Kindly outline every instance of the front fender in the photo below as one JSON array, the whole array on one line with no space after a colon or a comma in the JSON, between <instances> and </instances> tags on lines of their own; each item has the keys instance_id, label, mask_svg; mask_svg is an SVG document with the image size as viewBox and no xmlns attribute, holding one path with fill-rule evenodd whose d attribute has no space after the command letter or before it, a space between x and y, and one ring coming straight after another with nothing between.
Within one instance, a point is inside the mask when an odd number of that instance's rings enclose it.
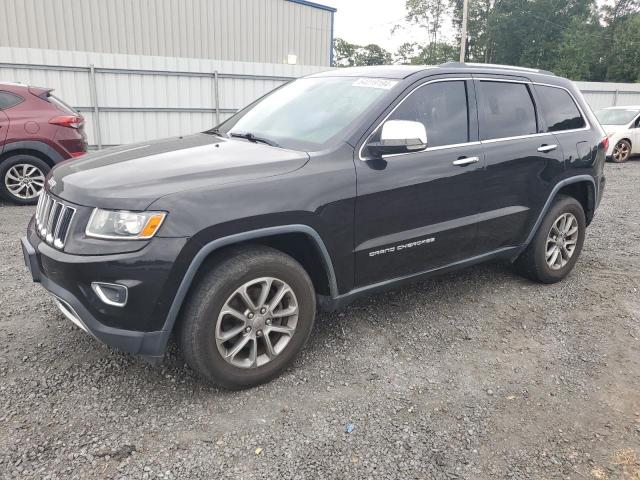
<instances>
[{"instance_id":1,"label":"front fender","mask_svg":"<svg viewBox=\"0 0 640 480\"><path fill-rule=\"evenodd\" d=\"M279 226L269 227L235 234L219 238L202 245L190 262L181 280L161 331L159 342L164 350L171 334L185 299L202 264L212 253L224 247L260 238L289 233L302 233L310 237L315 243L321 255L329 282L331 297L338 297L338 290L335 273L330 255L321 237L311 226L300 224Z\"/></svg>"}]
</instances>

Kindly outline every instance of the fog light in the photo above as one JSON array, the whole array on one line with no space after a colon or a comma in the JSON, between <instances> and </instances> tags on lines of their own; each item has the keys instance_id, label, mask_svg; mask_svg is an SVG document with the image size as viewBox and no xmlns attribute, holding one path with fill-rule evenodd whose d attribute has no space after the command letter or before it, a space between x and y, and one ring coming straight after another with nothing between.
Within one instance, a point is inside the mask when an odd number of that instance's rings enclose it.
<instances>
[{"instance_id":1,"label":"fog light","mask_svg":"<svg viewBox=\"0 0 640 480\"><path fill-rule=\"evenodd\" d=\"M126 286L115 284L98 282L94 282L90 285L100 300L106 304L112 306L123 307L126 305L128 297L128 290Z\"/></svg>"}]
</instances>

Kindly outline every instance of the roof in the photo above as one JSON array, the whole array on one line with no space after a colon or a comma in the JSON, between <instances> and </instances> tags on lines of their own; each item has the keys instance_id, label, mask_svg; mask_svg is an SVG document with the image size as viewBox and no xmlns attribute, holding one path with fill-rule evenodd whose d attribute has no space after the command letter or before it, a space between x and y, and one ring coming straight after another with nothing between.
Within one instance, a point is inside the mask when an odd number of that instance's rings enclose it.
<instances>
[{"instance_id":1,"label":"roof","mask_svg":"<svg viewBox=\"0 0 640 480\"><path fill-rule=\"evenodd\" d=\"M310 75L313 77L333 77L337 76L352 77L369 77L395 79L403 79L413 74L437 67L422 65L389 65L387 66L375 66L353 67L333 69Z\"/></svg>"},{"instance_id":2,"label":"roof","mask_svg":"<svg viewBox=\"0 0 640 480\"><path fill-rule=\"evenodd\" d=\"M309 1L303 0L286 0L293 3L297 3L303 5L319 9L328 11L334 13L338 10L337 9L329 6Z\"/></svg>"},{"instance_id":3,"label":"roof","mask_svg":"<svg viewBox=\"0 0 640 480\"><path fill-rule=\"evenodd\" d=\"M449 62L437 66L427 65L395 65L375 66L353 67L334 69L312 75L316 77L330 76L369 77L396 79L403 79L421 71L441 69L444 73L459 72L459 71L491 73L501 73L514 75L533 74L549 76L556 76L552 73L547 71L522 67L493 64L463 63L457 62Z\"/></svg>"}]
</instances>

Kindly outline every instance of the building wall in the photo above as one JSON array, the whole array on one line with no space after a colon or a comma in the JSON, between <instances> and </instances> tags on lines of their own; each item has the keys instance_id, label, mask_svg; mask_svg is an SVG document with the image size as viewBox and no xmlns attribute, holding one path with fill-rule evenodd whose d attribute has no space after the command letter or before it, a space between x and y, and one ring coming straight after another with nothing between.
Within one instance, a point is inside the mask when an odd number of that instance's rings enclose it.
<instances>
[{"instance_id":1,"label":"building wall","mask_svg":"<svg viewBox=\"0 0 640 480\"><path fill-rule=\"evenodd\" d=\"M196 58L271 63L285 63L289 54L297 55L297 64L330 66L333 8L306 5L302 2L287 0L0 0L0 46L174 57Z\"/></svg>"}]
</instances>

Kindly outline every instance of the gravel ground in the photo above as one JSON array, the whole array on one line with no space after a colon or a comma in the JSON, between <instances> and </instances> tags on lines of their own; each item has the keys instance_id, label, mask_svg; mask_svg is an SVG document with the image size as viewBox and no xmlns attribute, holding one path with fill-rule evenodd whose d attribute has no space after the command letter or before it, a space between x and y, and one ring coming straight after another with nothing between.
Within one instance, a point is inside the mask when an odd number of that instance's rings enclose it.
<instances>
[{"instance_id":1,"label":"gravel ground","mask_svg":"<svg viewBox=\"0 0 640 480\"><path fill-rule=\"evenodd\" d=\"M0 475L4 478L212 478L247 478L556 479L640 479L640 272L640 161L623 165L607 165L608 189L574 273L564 282L551 286L535 285L515 275L509 265L498 263L480 266L362 300L339 313L319 315L311 342L290 370L268 385L242 392L226 392L199 382L173 351L162 366L154 367L97 343L61 316L43 289L30 282L17 241L34 209L0 205Z\"/></svg>"}]
</instances>

